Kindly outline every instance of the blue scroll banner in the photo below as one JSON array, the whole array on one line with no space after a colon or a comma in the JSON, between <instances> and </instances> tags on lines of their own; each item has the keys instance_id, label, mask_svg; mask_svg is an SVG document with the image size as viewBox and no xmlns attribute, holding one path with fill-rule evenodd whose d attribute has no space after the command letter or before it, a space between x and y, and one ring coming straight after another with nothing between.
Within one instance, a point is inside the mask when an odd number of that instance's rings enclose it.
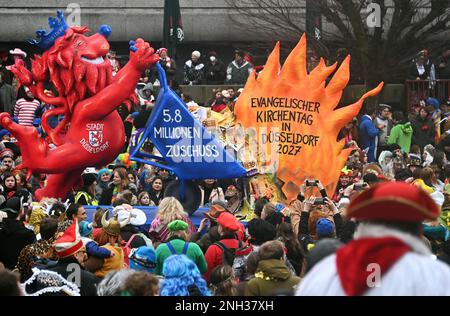
<instances>
[{"instance_id":1,"label":"blue scroll banner","mask_svg":"<svg viewBox=\"0 0 450 316\"><path fill-rule=\"evenodd\" d=\"M141 163L148 164L168 170L176 174L181 181L188 180L199 180L211 178L220 179L228 179L245 177L247 173L243 166L238 162L227 152L222 144L200 124L189 111L186 105L168 85L165 73L158 62L157 67L161 84L161 89L151 115L147 123L145 131L138 144L131 154L130 159ZM151 155L140 150L148 138L155 145L162 157Z\"/></svg>"}]
</instances>

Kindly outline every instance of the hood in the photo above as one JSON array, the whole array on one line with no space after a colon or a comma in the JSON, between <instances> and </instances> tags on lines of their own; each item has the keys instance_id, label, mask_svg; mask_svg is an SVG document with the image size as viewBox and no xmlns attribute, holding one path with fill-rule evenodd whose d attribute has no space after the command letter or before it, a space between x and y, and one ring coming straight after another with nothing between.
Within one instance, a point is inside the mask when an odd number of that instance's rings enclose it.
<instances>
[{"instance_id":1,"label":"hood","mask_svg":"<svg viewBox=\"0 0 450 316\"><path fill-rule=\"evenodd\" d=\"M372 121L370 117L366 115L365 115L361 117L361 124L366 121Z\"/></svg>"},{"instance_id":2,"label":"hood","mask_svg":"<svg viewBox=\"0 0 450 316\"><path fill-rule=\"evenodd\" d=\"M142 90L142 91L151 90L153 93L153 84L151 83L147 83L143 89Z\"/></svg>"},{"instance_id":3,"label":"hood","mask_svg":"<svg viewBox=\"0 0 450 316\"><path fill-rule=\"evenodd\" d=\"M270 259L268 260L264 260L260 261L258 265L257 272L255 276L262 272L263 276L263 280L264 279L268 277L280 280L285 280L289 279L292 275L291 271L287 268L286 264L279 260L275 259Z\"/></svg>"},{"instance_id":4,"label":"hood","mask_svg":"<svg viewBox=\"0 0 450 316\"><path fill-rule=\"evenodd\" d=\"M413 131L413 130L412 126L410 122L406 122L408 123L402 124L400 125L403 133L407 135L412 135Z\"/></svg>"}]
</instances>

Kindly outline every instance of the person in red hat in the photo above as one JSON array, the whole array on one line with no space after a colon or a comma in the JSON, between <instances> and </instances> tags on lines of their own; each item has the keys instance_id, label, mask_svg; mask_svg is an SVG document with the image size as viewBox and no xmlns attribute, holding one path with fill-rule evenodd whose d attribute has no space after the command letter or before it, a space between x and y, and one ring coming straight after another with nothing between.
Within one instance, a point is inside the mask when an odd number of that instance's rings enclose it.
<instances>
[{"instance_id":1,"label":"person in red hat","mask_svg":"<svg viewBox=\"0 0 450 316\"><path fill-rule=\"evenodd\" d=\"M395 182L390 182L377 185L357 196L350 204L347 210L347 217L352 218L360 222L354 236L354 240L317 264L306 276L297 290L297 296L419 296L450 295L450 268L444 263L435 260L429 248L422 239L422 222L426 220L435 220L440 214L439 208L427 193L416 187L405 183Z\"/></svg>"},{"instance_id":2,"label":"person in red hat","mask_svg":"<svg viewBox=\"0 0 450 316\"><path fill-rule=\"evenodd\" d=\"M236 271L245 267L245 259L252 251L252 246L239 240L237 235L241 229L241 223L229 212L222 212L217 219L218 227L218 231L221 238L219 242L216 242L209 246L205 254L205 258L208 266L207 272L205 274L205 279L208 280L211 273L215 267L222 265L229 265L234 267L236 277L240 278L243 274L243 271Z\"/></svg>"},{"instance_id":3,"label":"person in red hat","mask_svg":"<svg viewBox=\"0 0 450 316\"><path fill-rule=\"evenodd\" d=\"M70 226L66 230L62 236L53 243L54 247L59 258L58 264L48 270L56 272L66 279L70 279L72 281L79 287L81 296L97 296L96 286L100 280L93 274L85 270L84 265L87 259L87 253L79 232L77 217L75 218Z\"/></svg>"}]
</instances>

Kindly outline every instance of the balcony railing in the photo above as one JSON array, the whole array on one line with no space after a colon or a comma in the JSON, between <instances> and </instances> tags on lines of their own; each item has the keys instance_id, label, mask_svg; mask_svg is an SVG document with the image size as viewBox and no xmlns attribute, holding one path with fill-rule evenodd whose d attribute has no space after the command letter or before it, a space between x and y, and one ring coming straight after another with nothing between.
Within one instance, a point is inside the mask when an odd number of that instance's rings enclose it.
<instances>
[{"instance_id":1,"label":"balcony railing","mask_svg":"<svg viewBox=\"0 0 450 316\"><path fill-rule=\"evenodd\" d=\"M425 100L430 97L433 97L441 101L445 100L449 98L450 84L450 79L443 79L441 80L437 80L433 82L429 80L408 80L405 82L406 98L406 110L408 110L415 105L420 103L421 100Z\"/></svg>"}]
</instances>

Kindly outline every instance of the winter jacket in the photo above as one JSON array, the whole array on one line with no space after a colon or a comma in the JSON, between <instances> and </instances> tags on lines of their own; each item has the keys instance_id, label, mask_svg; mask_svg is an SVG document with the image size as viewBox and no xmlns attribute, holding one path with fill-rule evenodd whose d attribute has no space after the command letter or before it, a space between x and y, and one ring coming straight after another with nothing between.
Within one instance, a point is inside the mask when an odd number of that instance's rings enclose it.
<instances>
[{"instance_id":1,"label":"winter jacket","mask_svg":"<svg viewBox=\"0 0 450 316\"><path fill-rule=\"evenodd\" d=\"M83 238L83 242L85 245L86 250L88 255L91 256L104 259L109 258L111 255L111 251L105 248L101 247L94 241L87 238Z\"/></svg>"},{"instance_id":2,"label":"winter jacket","mask_svg":"<svg viewBox=\"0 0 450 316\"><path fill-rule=\"evenodd\" d=\"M368 149L368 153L367 155L368 159L368 163L376 162L376 154L377 138L379 135L380 131L374 124L370 116L365 115L361 118L360 129L360 134L361 148L364 150Z\"/></svg>"},{"instance_id":3,"label":"winter jacket","mask_svg":"<svg viewBox=\"0 0 450 316\"><path fill-rule=\"evenodd\" d=\"M228 65L227 72L227 79L226 83L228 84L241 85L245 85L249 76L253 70L253 66L245 60L241 66L239 66L236 62L235 60Z\"/></svg>"},{"instance_id":4,"label":"winter jacket","mask_svg":"<svg viewBox=\"0 0 450 316\"><path fill-rule=\"evenodd\" d=\"M375 120L375 124L384 126L384 129L380 130L379 137L378 145L381 146L385 146L387 145L388 137L391 131L392 127L392 123L389 119L385 119L381 117L377 117Z\"/></svg>"},{"instance_id":5,"label":"winter jacket","mask_svg":"<svg viewBox=\"0 0 450 316\"><path fill-rule=\"evenodd\" d=\"M16 101L16 93L14 89L11 85L4 83L5 84L0 84L0 112L6 112L12 115Z\"/></svg>"},{"instance_id":6,"label":"winter jacket","mask_svg":"<svg viewBox=\"0 0 450 316\"><path fill-rule=\"evenodd\" d=\"M81 296L97 296L97 292L96 287L100 280L100 279L90 272L85 270L79 264L72 256L68 258L60 259L58 263L55 267L51 268L48 270L56 272L66 279L70 277L73 278L74 274L72 273L79 271L79 284L76 285L79 286Z\"/></svg>"},{"instance_id":7,"label":"winter jacket","mask_svg":"<svg viewBox=\"0 0 450 316\"><path fill-rule=\"evenodd\" d=\"M162 200L164 196L164 192L160 191L158 196L155 191L151 188L146 192L148 192L150 200L153 202L155 206L158 206L161 201Z\"/></svg>"},{"instance_id":8,"label":"winter jacket","mask_svg":"<svg viewBox=\"0 0 450 316\"><path fill-rule=\"evenodd\" d=\"M36 238L32 230L27 229L22 222L18 221L14 219L9 219L5 218L2 222L2 226L0 228L0 262L2 262L7 269L12 270L14 269L17 263L21 250L26 246L35 242Z\"/></svg>"},{"instance_id":9,"label":"winter jacket","mask_svg":"<svg viewBox=\"0 0 450 316\"><path fill-rule=\"evenodd\" d=\"M403 152L408 153L410 152L411 145L413 133L413 129L411 124L412 123L408 122L407 123L395 125L392 129L389 137L387 143L388 145L397 144L400 146Z\"/></svg>"},{"instance_id":10,"label":"winter jacket","mask_svg":"<svg viewBox=\"0 0 450 316\"><path fill-rule=\"evenodd\" d=\"M427 144L435 145L435 137L436 133L434 123L432 120L427 118L425 120L419 117L412 121L413 135L412 140L412 144L416 144L420 147L422 151Z\"/></svg>"},{"instance_id":11,"label":"winter jacket","mask_svg":"<svg viewBox=\"0 0 450 316\"><path fill-rule=\"evenodd\" d=\"M202 84L204 76L204 64L199 62L195 63L191 60L187 60L184 66L184 84L189 85L189 84L196 85Z\"/></svg>"},{"instance_id":12,"label":"winter jacket","mask_svg":"<svg viewBox=\"0 0 450 316\"><path fill-rule=\"evenodd\" d=\"M199 270L203 275L207 270L207 264L201 248L195 243L190 242L187 249L186 256L196 263ZM163 243L158 246L156 250L156 268L155 273L158 275L162 275L163 265L167 258L173 255L167 243ZM183 250L187 242L177 237L175 237L168 241L173 247L177 254L183 254Z\"/></svg>"},{"instance_id":13,"label":"winter jacket","mask_svg":"<svg viewBox=\"0 0 450 316\"><path fill-rule=\"evenodd\" d=\"M208 280L212 271L213 271L215 267L222 265L222 255L223 251L218 245L212 244L207 250L205 254L205 258L208 266L208 270L205 274L205 279ZM238 249L240 241L236 239L221 239L220 242L228 248L231 249ZM251 246L247 247L243 247L246 249L243 251L236 251L235 254L237 256L248 256L252 252L253 248Z\"/></svg>"},{"instance_id":14,"label":"winter jacket","mask_svg":"<svg viewBox=\"0 0 450 316\"><path fill-rule=\"evenodd\" d=\"M300 281L299 277L293 275L284 262L278 259L270 259L268 260L263 260L259 262L255 277L248 282L245 291L245 296L274 296L278 294L291 295L293 294L297 285Z\"/></svg>"},{"instance_id":15,"label":"winter jacket","mask_svg":"<svg viewBox=\"0 0 450 316\"><path fill-rule=\"evenodd\" d=\"M224 63L220 60L215 60L217 61L213 64L212 62L208 62L205 67L204 73L205 77L206 84L213 85L220 85L224 84L226 77L226 67Z\"/></svg>"},{"instance_id":16,"label":"winter jacket","mask_svg":"<svg viewBox=\"0 0 450 316\"><path fill-rule=\"evenodd\" d=\"M96 199L99 200L100 200L101 196L103 193L103 192L108 190L108 183L106 183L100 180L96 187L96 192L97 194Z\"/></svg>"},{"instance_id":17,"label":"winter jacket","mask_svg":"<svg viewBox=\"0 0 450 316\"><path fill-rule=\"evenodd\" d=\"M210 228L207 233L200 237L200 233L194 232L196 233L191 234L191 242L195 242L198 246L199 245L203 252L206 253L207 249L215 242L216 242L220 241L221 237L218 231L218 225L217 225L210 227Z\"/></svg>"}]
</instances>

